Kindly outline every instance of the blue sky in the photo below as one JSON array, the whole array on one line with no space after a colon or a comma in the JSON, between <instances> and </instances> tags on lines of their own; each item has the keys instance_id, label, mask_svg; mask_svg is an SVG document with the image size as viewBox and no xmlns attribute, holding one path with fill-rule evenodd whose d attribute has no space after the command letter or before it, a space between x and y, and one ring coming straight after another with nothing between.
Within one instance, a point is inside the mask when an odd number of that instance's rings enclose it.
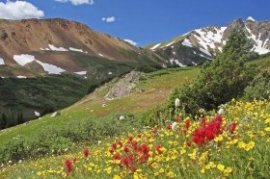
<instances>
[{"instance_id":1,"label":"blue sky","mask_svg":"<svg viewBox=\"0 0 270 179\"><path fill-rule=\"evenodd\" d=\"M43 18L59 17L82 22L88 25L94 30L107 33L122 38L132 39L141 46L152 43L156 43L161 41L165 41L184 33L193 29L210 25L226 25L233 20L237 18L248 18L246 17L251 16L258 20L270 20L270 15L269 11L270 7L270 0L94 0L94 5L87 4L75 5L69 2L64 3L56 2L56 0L25 0L44 12ZM102 20L105 17L115 17L114 22L109 23ZM64 1L73 1L71 0L61 0ZM3 0L1 2L7 2ZM73 0L78 2L79 0ZM85 1L89 0L81 0Z\"/></svg>"}]
</instances>

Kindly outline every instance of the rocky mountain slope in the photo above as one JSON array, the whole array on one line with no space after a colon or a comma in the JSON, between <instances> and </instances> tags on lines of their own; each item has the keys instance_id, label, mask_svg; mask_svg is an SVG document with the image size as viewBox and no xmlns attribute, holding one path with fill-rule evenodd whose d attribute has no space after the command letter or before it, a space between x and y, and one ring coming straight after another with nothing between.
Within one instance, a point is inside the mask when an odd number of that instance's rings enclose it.
<instances>
[{"instance_id":1,"label":"rocky mountain slope","mask_svg":"<svg viewBox=\"0 0 270 179\"><path fill-rule=\"evenodd\" d=\"M168 59L167 66L174 65L182 67L188 65L196 65L208 60L212 59L218 52L222 51L222 47L226 44L226 41L230 33L234 28L243 29L246 33L248 37L252 40L254 44L253 51L260 55L265 54L270 52L270 21L263 21L259 22L255 20L251 17L250 17L245 20L239 19L234 21L225 27L211 26L199 29L194 30L164 43L161 43L148 46L147 48Z\"/></svg>"},{"instance_id":2,"label":"rocky mountain slope","mask_svg":"<svg viewBox=\"0 0 270 179\"><path fill-rule=\"evenodd\" d=\"M87 61L103 59L121 62L136 62L140 59L146 57L150 60L151 59L162 60L151 52L138 48L116 37L101 33L95 32L87 26L83 24L62 19L45 19L41 20L33 19L27 20L18 20L14 21L8 20L0 20L0 76L4 77L9 76L33 76L39 74L58 74L66 72L71 73L75 73L79 75L85 75L89 72L90 74L94 70ZM86 60L78 60L83 58Z\"/></svg>"}]
</instances>

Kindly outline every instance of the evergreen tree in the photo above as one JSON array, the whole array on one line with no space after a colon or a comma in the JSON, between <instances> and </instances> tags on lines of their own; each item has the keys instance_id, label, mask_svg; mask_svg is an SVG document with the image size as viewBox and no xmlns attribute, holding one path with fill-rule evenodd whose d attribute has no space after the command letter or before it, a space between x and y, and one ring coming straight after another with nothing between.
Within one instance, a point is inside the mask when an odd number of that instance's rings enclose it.
<instances>
[{"instance_id":1,"label":"evergreen tree","mask_svg":"<svg viewBox=\"0 0 270 179\"><path fill-rule=\"evenodd\" d=\"M0 129L5 129L7 124L7 118L5 114L6 113L2 113L0 120Z\"/></svg>"},{"instance_id":2,"label":"evergreen tree","mask_svg":"<svg viewBox=\"0 0 270 179\"><path fill-rule=\"evenodd\" d=\"M18 124L22 124L26 121L25 120L23 116L23 113L21 112L19 112L17 118L17 122Z\"/></svg>"},{"instance_id":3,"label":"evergreen tree","mask_svg":"<svg viewBox=\"0 0 270 179\"><path fill-rule=\"evenodd\" d=\"M205 65L202 69L198 79L189 85L183 87L180 91L179 98L185 111L189 113L194 114L201 108L209 110L216 108L220 105L229 101L233 98L237 97L243 94L244 89L252 78L252 75L248 69L246 68L245 63L249 58L252 54L250 51L252 47L252 43L246 36L244 31L240 30L233 30L224 48L222 53L218 54L216 58L209 64Z\"/></svg>"}]
</instances>

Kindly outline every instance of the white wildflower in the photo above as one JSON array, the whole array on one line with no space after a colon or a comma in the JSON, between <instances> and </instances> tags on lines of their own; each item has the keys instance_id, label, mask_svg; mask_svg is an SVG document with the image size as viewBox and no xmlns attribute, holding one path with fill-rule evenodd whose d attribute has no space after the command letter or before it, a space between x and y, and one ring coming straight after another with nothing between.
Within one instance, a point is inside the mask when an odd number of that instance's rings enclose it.
<instances>
[{"instance_id":1,"label":"white wildflower","mask_svg":"<svg viewBox=\"0 0 270 179\"><path fill-rule=\"evenodd\" d=\"M175 100L175 108L178 108L180 105L180 100L181 99L177 98Z\"/></svg>"}]
</instances>

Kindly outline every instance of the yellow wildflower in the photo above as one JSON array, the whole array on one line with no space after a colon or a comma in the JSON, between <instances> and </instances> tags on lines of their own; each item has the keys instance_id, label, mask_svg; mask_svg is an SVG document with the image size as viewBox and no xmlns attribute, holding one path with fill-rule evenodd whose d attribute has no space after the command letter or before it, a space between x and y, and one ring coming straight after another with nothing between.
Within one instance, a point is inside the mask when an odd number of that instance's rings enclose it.
<instances>
[{"instance_id":1,"label":"yellow wildflower","mask_svg":"<svg viewBox=\"0 0 270 179\"><path fill-rule=\"evenodd\" d=\"M220 164L218 164L217 167L217 169L221 171L222 173L224 171L225 167L224 165Z\"/></svg>"}]
</instances>

